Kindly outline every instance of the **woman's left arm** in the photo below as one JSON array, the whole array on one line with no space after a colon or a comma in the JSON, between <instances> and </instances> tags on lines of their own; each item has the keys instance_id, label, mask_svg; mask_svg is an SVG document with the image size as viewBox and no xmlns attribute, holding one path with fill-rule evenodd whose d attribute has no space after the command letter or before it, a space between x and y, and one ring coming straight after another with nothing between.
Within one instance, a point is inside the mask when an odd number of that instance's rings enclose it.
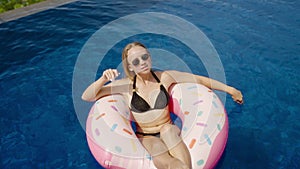
<instances>
[{"instance_id":1,"label":"woman's left arm","mask_svg":"<svg viewBox=\"0 0 300 169\"><path fill-rule=\"evenodd\" d=\"M243 102L243 97L241 92L235 88L227 85L223 83L213 79L207 77L196 75L190 73L175 71L165 71L166 74L172 77L167 81L173 81L173 83L196 83L201 84L211 89L223 91L231 95L234 101L240 104L244 103Z\"/></svg>"}]
</instances>

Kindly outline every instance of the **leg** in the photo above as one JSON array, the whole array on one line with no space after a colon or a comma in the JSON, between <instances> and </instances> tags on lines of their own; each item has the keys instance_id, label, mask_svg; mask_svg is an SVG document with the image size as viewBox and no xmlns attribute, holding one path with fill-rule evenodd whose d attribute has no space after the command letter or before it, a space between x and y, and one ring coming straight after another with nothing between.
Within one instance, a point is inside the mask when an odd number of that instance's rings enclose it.
<instances>
[{"instance_id":1,"label":"leg","mask_svg":"<svg viewBox=\"0 0 300 169\"><path fill-rule=\"evenodd\" d=\"M170 155L168 149L164 143L161 139L153 136L146 136L141 138L140 137L141 142L152 157L155 165L158 169L188 169L188 167L179 160L175 158Z\"/></svg>"},{"instance_id":2,"label":"leg","mask_svg":"<svg viewBox=\"0 0 300 169\"><path fill-rule=\"evenodd\" d=\"M191 159L191 157L189 151L187 147L180 136L180 129L175 125L169 124L167 124L163 126L160 131L161 133L161 138L164 142L168 149L170 153L173 157L178 159L188 166L190 168L192 168Z\"/></svg>"}]
</instances>

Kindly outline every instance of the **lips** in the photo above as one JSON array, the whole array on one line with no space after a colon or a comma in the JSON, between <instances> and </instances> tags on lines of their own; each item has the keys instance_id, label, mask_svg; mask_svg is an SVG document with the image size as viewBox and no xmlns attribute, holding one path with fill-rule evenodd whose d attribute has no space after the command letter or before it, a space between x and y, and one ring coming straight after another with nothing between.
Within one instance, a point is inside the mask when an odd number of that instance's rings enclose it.
<instances>
[{"instance_id":1,"label":"lips","mask_svg":"<svg viewBox=\"0 0 300 169\"><path fill-rule=\"evenodd\" d=\"M145 70L148 69L148 65L141 67L141 70Z\"/></svg>"}]
</instances>

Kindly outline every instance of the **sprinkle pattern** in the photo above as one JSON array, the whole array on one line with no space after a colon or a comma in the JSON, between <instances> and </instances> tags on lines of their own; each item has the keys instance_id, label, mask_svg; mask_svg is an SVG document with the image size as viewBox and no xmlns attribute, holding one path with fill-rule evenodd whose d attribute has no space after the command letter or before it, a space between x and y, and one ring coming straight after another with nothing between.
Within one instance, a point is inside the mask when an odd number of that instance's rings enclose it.
<instances>
[{"instance_id":1,"label":"sprinkle pattern","mask_svg":"<svg viewBox=\"0 0 300 169\"><path fill-rule=\"evenodd\" d=\"M191 112L188 111L185 111L184 114L187 115Z\"/></svg>"},{"instance_id":2,"label":"sprinkle pattern","mask_svg":"<svg viewBox=\"0 0 300 169\"><path fill-rule=\"evenodd\" d=\"M203 100L199 100L193 103L194 106L198 104L203 102Z\"/></svg>"},{"instance_id":3,"label":"sprinkle pattern","mask_svg":"<svg viewBox=\"0 0 300 169\"><path fill-rule=\"evenodd\" d=\"M204 136L209 146L210 145L212 144L212 143L210 138L206 133Z\"/></svg>"},{"instance_id":4,"label":"sprinkle pattern","mask_svg":"<svg viewBox=\"0 0 300 169\"><path fill-rule=\"evenodd\" d=\"M118 124L114 123L116 124L113 124L112 128L111 126L111 130L112 132L115 131L116 127L117 129Z\"/></svg>"},{"instance_id":5,"label":"sprinkle pattern","mask_svg":"<svg viewBox=\"0 0 300 169\"><path fill-rule=\"evenodd\" d=\"M222 128L220 124L217 124L217 128L220 132Z\"/></svg>"},{"instance_id":6,"label":"sprinkle pattern","mask_svg":"<svg viewBox=\"0 0 300 169\"><path fill-rule=\"evenodd\" d=\"M99 115L96 119L97 120L98 120L104 116L105 116L105 113L103 113Z\"/></svg>"},{"instance_id":7,"label":"sprinkle pattern","mask_svg":"<svg viewBox=\"0 0 300 169\"><path fill-rule=\"evenodd\" d=\"M137 147L133 140L132 139L130 140L133 151L136 152L137 151Z\"/></svg>"},{"instance_id":8,"label":"sprinkle pattern","mask_svg":"<svg viewBox=\"0 0 300 169\"><path fill-rule=\"evenodd\" d=\"M108 100L108 102L117 102L117 100Z\"/></svg>"},{"instance_id":9,"label":"sprinkle pattern","mask_svg":"<svg viewBox=\"0 0 300 169\"><path fill-rule=\"evenodd\" d=\"M216 113L213 115L218 116L224 116L224 113Z\"/></svg>"},{"instance_id":10,"label":"sprinkle pattern","mask_svg":"<svg viewBox=\"0 0 300 169\"><path fill-rule=\"evenodd\" d=\"M198 160L197 163L197 165L200 166L204 164L204 160L200 159L202 160Z\"/></svg>"},{"instance_id":11,"label":"sprinkle pattern","mask_svg":"<svg viewBox=\"0 0 300 169\"><path fill-rule=\"evenodd\" d=\"M122 148L119 146L115 146L115 148L116 152L121 153L122 152Z\"/></svg>"},{"instance_id":12,"label":"sprinkle pattern","mask_svg":"<svg viewBox=\"0 0 300 169\"><path fill-rule=\"evenodd\" d=\"M187 88L189 90L197 88L197 86L195 85Z\"/></svg>"},{"instance_id":13,"label":"sprinkle pattern","mask_svg":"<svg viewBox=\"0 0 300 169\"><path fill-rule=\"evenodd\" d=\"M189 145L189 147L191 150L194 146L196 142L196 139L192 139Z\"/></svg>"},{"instance_id":14,"label":"sprinkle pattern","mask_svg":"<svg viewBox=\"0 0 300 169\"><path fill-rule=\"evenodd\" d=\"M196 125L204 127L207 127L207 124L201 122L197 122Z\"/></svg>"},{"instance_id":15,"label":"sprinkle pattern","mask_svg":"<svg viewBox=\"0 0 300 169\"><path fill-rule=\"evenodd\" d=\"M216 109L217 107L218 109L218 106L214 100L212 103Z\"/></svg>"},{"instance_id":16,"label":"sprinkle pattern","mask_svg":"<svg viewBox=\"0 0 300 169\"><path fill-rule=\"evenodd\" d=\"M134 134L130 131L124 128L123 127L123 131L126 133L130 135L132 135Z\"/></svg>"},{"instance_id":17,"label":"sprinkle pattern","mask_svg":"<svg viewBox=\"0 0 300 169\"><path fill-rule=\"evenodd\" d=\"M118 109L113 105L112 104L111 108L116 111L118 112Z\"/></svg>"},{"instance_id":18,"label":"sprinkle pattern","mask_svg":"<svg viewBox=\"0 0 300 169\"><path fill-rule=\"evenodd\" d=\"M95 130L96 135L99 136L100 134L99 129L97 127Z\"/></svg>"}]
</instances>

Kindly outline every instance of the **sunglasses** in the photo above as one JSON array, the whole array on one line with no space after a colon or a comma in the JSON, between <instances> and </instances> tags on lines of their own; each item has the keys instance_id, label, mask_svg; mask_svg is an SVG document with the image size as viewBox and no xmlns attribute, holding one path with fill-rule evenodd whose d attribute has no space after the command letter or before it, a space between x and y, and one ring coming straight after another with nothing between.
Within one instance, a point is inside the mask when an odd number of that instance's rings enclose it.
<instances>
[{"instance_id":1,"label":"sunglasses","mask_svg":"<svg viewBox=\"0 0 300 169\"><path fill-rule=\"evenodd\" d=\"M140 64L140 59L138 58L137 58L132 61L132 65L137 66ZM149 60L147 59L151 56L149 54L145 54L141 56L141 58L143 61Z\"/></svg>"}]
</instances>

